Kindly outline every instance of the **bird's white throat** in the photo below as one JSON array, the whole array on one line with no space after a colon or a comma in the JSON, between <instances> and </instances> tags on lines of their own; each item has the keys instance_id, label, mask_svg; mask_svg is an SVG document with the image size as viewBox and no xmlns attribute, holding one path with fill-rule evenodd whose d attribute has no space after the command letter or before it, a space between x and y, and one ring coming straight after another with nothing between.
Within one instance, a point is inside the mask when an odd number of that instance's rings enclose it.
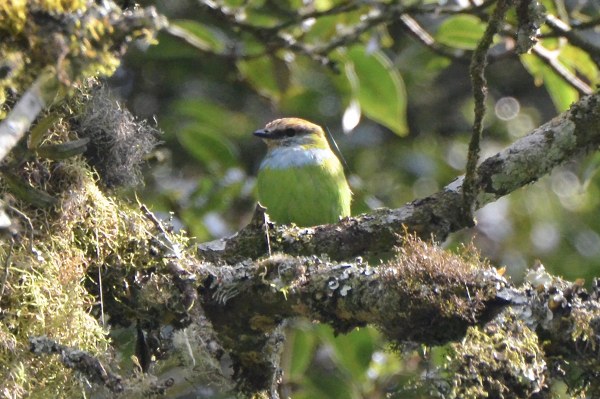
<instances>
[{"instance_id":1,"label":"bird's white throat","mask_svg":"<svg viewBox=\"0 0 600 399\"><path fill-rule=\"evenodd\" d=\"M261 169L267 168L272 169L285 169L294 167L298 167L310 165L316 165L321 164L332 159L337 159L335 155L330 149L314 148L303 148L296 146L290 147L280 147L272 149L263 160L260 166Z\"/></svg>"}]
</instances>

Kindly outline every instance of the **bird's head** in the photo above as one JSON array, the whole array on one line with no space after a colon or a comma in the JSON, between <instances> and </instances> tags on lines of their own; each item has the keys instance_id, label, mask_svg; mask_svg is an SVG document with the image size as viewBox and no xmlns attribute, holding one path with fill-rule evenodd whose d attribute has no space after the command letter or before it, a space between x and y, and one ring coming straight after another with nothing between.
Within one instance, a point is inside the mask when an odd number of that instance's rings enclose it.
<instances>
[{"instance_id":1,"label":"bird's head","mask_svg":"<svg viewBox=\"0 0 600 399\"><path fill-rule=\"evenodd\" d=\"M323 130L320 126L299 118L281 118L268 123L263 129L256 130L253 134L258 137L262 138L267 145L269 149L298 146L308 148L330 148Z\"/></svg>"}]
</instances>

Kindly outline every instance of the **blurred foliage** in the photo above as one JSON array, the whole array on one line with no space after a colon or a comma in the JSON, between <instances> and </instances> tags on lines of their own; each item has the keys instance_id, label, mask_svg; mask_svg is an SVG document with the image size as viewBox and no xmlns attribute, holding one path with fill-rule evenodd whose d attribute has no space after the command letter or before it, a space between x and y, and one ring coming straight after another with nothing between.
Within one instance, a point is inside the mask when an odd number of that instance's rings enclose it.
<instances>
[{"instance_id":1,"label":"blurred foliage","mask_svg":"<svg viewBox=\"0 0 600 399\"><path fill-rule=\"evenodd\" d=\"M254 208L254 177L265 148L250 133L276 117L299 116L329 127L349 166L348 176L354 192L353 214L362 213L381 206L394 207L435 192L463 173L473 109L468 71L469 53L477 44L493 6L470 6L468 2L424 0L403 5L380 2L322 0L308 1L293 0L147 1L141 5L154 5L173 22L169 32L162 33L157 46L130 52L110 83L137 116L155 117L164 133L162 150L154 157L142 196L156 211L173 212L181 227L203 242L235 232L247 223ZM600 218L598 214L600 180L596 178L600 157L597 153L561 168L537 182L478 211L478 227L454 235L446 245L452 247L471 240L499 267L504 266L517 283L537 258L550 270L571 279L600 275ZM484 157L493 154L565 109L580 96L583 88L594 89L599 82L599 54L586 51L545 24L541 28L542 38L530 54L517 55L514 50L517 27L517 14L511 12L490 53L488 107L482 152ZM423 372L429 362L442 363L444 349L410 351L402 360L390 354L376 332L368 328L334 339L328 329L304 323L291 334L286 356L286 385L296 398L341 397L384 397L387 392L403 392L402 397L429 397L416 389L409 394L410 379ZM572 31L590 43L600 44L600 4L594 0L541 0L548 14L578 28ZM393 12L403 7L411 12L421 30L412 29ZM583 84L578 89L569 78L575 78Z\"/></svg>"}]
</instances>

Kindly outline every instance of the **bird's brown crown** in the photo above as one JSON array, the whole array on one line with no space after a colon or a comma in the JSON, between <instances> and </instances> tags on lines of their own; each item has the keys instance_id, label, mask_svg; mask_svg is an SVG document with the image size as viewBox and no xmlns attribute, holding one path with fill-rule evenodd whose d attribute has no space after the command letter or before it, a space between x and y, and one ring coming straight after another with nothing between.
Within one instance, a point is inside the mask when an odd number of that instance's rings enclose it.
<instances>
[{"instance_id":1,"label":"bird's brown crown","mask_svg":"<svg viewBox=\"0 0 600 399\"><path fill-rule=\"evenodd\" d=\"M293 137L299 135L303 135L316 134L317 136L324 137L323 131L321 127L315 124L300 118L282 118L269 122L264 128L254 132L255 135L264 139L282 139L288 137Z\"/></svg>"}]
</instances>

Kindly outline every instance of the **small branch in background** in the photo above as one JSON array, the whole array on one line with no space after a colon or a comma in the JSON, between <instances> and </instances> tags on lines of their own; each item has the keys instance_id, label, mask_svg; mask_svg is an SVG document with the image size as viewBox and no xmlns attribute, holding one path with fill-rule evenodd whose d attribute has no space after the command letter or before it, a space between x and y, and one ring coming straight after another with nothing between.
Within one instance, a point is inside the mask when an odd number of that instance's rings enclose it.
<instances>
[{"instance_id":1,"label":"small branch in background","mask_svg":"<svg viewBox=\"0 0 600 399\"><path fill-rule=\"evenodd\" d=\"M37 78L29 89L25 93L14 107L8 116L0 124L0 160L2 160L26 133L39 114L54 98L58 94L59 82L55 71L50 69L45 69Z\"/></svg>"},{"instance_id":2,"label":"small branch in background","mask_svg":"<svg viewBox=\"0 0 600 399\"><path fill-rule=\"evenodd\" d=\"M483 121L486 110L485 102L487 94L487 82L485 78L485 71L487 64L487 54L493 40L494 35L499 31L502 22L510 4L509 0L499 0L495 9L487 25L486 29L473 54L470 68L470 72L473 88L475 118L473 125L473 130L468 150L468 156L465 177L463 187L463 215L465 218L472 219L472 215L474 204L477 194L477 189L475 186L477 179L477 164L479 159L480 149L480 140L482 135L483 125ZM471 219L470 224L474 222Z\"/></svg>"},{"instance_id":3,"label":"small branch in background","mask_svg":"<svg viewBox=\"0 0 600 399\"><path fill-rule=\"evenodd\" d=\"M170 34L183 40L190 45L202 51L224 57L236 59L251 59L272 54L279 49L287 49L310 58L319 63L328 67L337 72L337 63L329 58L330 53L341 47L349 46L360 41L361 36L379 26L386 25L399 20L410 35L436 53L455 60L464 61L470 58L469 53L461 49L455 49L436 42L409 14L427 15L433 13L439 15L469 14L478 15L497 0L487 0L478 5L463 7L431 5L377 4L365 9L359 23L340 30L338 34L323 43L314 44L302 42L301 34L293 34L285 30L291 27L297 26L307 21L329 16L355 12L365 5L359 2L347 2L322 11L313 11L290 16L287 20L273 26L262 26L249 23L242 17L243 13L231 8L225 9L208 0L198 0L199 4L213 17L228 25L235 32L246 32L265 45L266 49L261 52L249 54L242 53L237 48L228 53L215 53L204 43L177 26L170 26L166 29Z\"/></svg>"},{"instance_id":4,"label":"small branch in background","mask_svg":"<svg viewBox=\"0 0 600 399\"><path fill-rule=\"evenodd\" d=\"M272 28L261 27L246 23L236 16L235 12L226 10L207 0L199 0L200 5L209 12L211 16L225 23L242 31L249 33L266 46L269 54L273 53L272 49L288 49L303 55L307 56L315 61L336 71L337 67L336 63L302 43L297 41L293 36L281 32ZM257 55L244 55L236 58L248 58Z\"/></svg>"},{"instance_id":5,"label":"small branch in background","mask_svg":"<svg viewBox=\"0 0 600 399\"><path fill-rule=\"evenodd\" d=\"M580 95L588 95L594 92L592 88L576 76L563 65L558 59L556 53L547 49L539 44L536 44L532 49L533 53L548 66L553 69L555 73L563 79L567 83L577 90Z\"/></svg>"},{"instance_id":6,"label":"small branch in background","mask_svg":"<svg viewBox=\"0 0 600 399\"><path fill-rule=\"evenodd\" d=\"M587 21L578 23L571 28L574 30L582 30L594 28L598 26L600 26L600 15L599 15Z\"/></svg>"},{"instance_id":7,"label":"small branch in background","mask_svg":"<svg viewBox=\"0 0 600 399\"><path fill-rule=\"evenodd\" d=\"M435 41L435 39L424 29L421 26L413 17L407 14L400 15L400 21L402 25L409 34L436 54L444 56L454 60L464 62L468 60L469 58L466 51L459 49L454 49L443 45Z\"/></svg>"},{"instance_id":8,"label":"small branch in background","mask_svg":"<svg viewBox=\"0 0 600 399\"><path fill-rule=\"evenodd\" d=\"M600 44L592 42L588 40L563 21L552 15L547 15L545 21L552 31L552 33L544 35L540 35L540 37L554 37L558 36L568 38L569 43L587 52L599 68L600 66ZM600 17L596 23L596 24L600 24Z\"/></svg>"},{"instance_id":9,"label":"small branch in background","mask_svg":"<svg viewBox=\"0 0 600 399\"><path fill-rule=\"evenodd\" d=\"M47 354L58 354L63 365L66 367L77 371L84 375L91 383L100 385L105 387L114 393L118 393L124 390L121 376L110 371L95 357L84 351L68 347L61 345L45 336L30 337L30 351L38 355Z\"/></svg>"},{"instance_id":10,"label":"small branch in background","mask_svg":"<svg viewBox=\"0 0 600 399\"><path fill-rule=\"evenodd\" d=\"M317 10L307 13L294 15L292 18L277 25L273 29L277 31L287 28L294 25L300 24L310 19L317 19L326 16L330 16L350 12L358 9L360 5L359 2L347 2L330 8L326 10Z\"/></svg>"}]
</instances>

